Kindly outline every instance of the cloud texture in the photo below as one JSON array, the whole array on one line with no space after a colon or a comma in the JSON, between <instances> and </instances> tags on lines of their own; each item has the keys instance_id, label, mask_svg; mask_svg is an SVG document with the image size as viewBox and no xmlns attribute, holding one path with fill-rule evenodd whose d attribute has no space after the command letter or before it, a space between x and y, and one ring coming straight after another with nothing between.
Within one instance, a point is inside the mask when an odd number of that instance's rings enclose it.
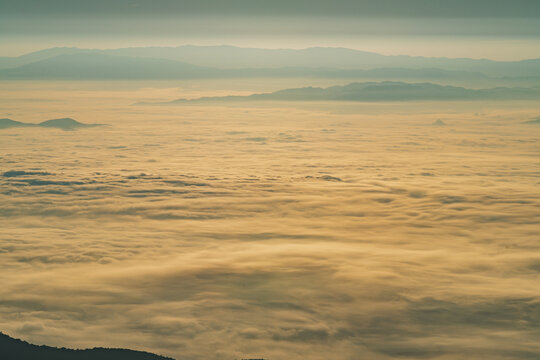
<instances>
[{"instance_id":1,"label":"cloud texture","mask_svg":"<svg viewBox=\"0 0 540 360\"><path fill-rule=\"evenodd\" d=\"M276 359L460 359L465 358L534 359L540 351L540 256L538 251L539 181L539 128L522 122L537 115L537 105L467 104L446 106L439 104L323 104L288 109L276 104L266 107L133 107L128 105L151 93L154 99L172 97L171 90L186 96L201 95L202 89L98 92L91 90L47 93L51 102L27 102L14 88L4 92L5 116L31 121L33 116L69 114L83 122L104 122L112 126L76 131L13 129L0 131L0 272L0 329L33 342L72 347L110 346L135 348L184 359L211 359L257 357ZM447 126L431 126L439 118Z\"/></svg>"}]
</instances>

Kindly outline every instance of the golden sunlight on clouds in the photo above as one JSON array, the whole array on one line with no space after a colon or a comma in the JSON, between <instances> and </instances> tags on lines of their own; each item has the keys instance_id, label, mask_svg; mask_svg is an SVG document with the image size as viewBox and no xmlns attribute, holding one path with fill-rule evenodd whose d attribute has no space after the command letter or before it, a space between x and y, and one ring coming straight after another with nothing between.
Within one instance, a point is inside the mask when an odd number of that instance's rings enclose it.
<instances>
[{"instance_id":1,"label":"golden sunlight on clouds","mask_svg":"<svg viewBox=\"0 0 540 360\"><path fill-rule=\"evenodd\" d=\"M222 95L224 90L203 88L101 89L96 83L76 91L46 84L16 84L2 90L2 106L12 119L33 122L68 114L85 123L105 123L111 126L73 131L34 128L2 129L0 145L0 226L3 240L0 246L0 328L5 332L28 341L74 347L108 346L134 348L185 359L212 359L258 357L274 359L381 359L534 358L540 351L540 260L538 239L540 154L538 126L522 123L537 116L538 103L436 103L292 104L211 106L131 106L136 101ZM239 85L236 94L248 93ZM444 126L433 125L439 118Z\"/></svg>"}]
</instances>

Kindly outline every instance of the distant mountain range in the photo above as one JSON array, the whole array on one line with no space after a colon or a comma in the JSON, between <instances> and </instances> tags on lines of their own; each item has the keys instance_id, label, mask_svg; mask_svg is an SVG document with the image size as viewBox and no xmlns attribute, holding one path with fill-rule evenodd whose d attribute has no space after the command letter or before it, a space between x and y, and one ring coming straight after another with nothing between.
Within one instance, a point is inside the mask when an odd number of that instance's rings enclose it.
<instances>
[{"instance_id":1,"label":"distant mountain range","mask_svg":"<svg viewBox=\"0 0 540 360\"><path fill-rule=\"evenodd\" d=\"M181 61L152 58L143 58L88 53L80 54L61 55L27 64L11 69L0 70L0 77L6 79L49 79L72 80L97 79L103 80L120 79L153 79L157 80L172 79L244 78L255 77L304 77L339 78L397 79L482 80L488 79L486 75L476 72L435 69L380 68L371 70L297 67L267 68L223 69L192 65Z\"/></svg>"},{"instance_id":2,"label":"distant mountain range","mask_svg":"<svg viewBox=\"0 0 540 360\"><path fill-rule=\"evenodd\" d=\"M270 93L255 94L247 96L206 97L195 99L180 99L160 104L176 104L206 102L255 101L356 101L360 102L381 101L404 101L427 100L439 100L443 101L454 100L540 100L540 88L510 88L502 87L487 89L469 89L461 87L449 86L427 83L381 82L368 82L366 83L353 83L342 86L334 86L326 88L310 87L286 89Z\"/></svg>"},{"instance_id":3,"label":"distant mountain range","mask_svg":"<svg viewBox=\"0 0 540 360\"><path fill-rule=\"evenodd\" d=\"M65 130L76 130L82 128L86 128L99 126L103 126L105 124L84 124L77 121L71 118L51 119L37 124L29 123L25 123L5 118L0 119L0 129L27 127L55 128Z\"/></svg>"},{"instance_id":4,"label":"distant mountain range","mask_svg":"<svg viewBox=\"0 0 540 360\"><path fill-rule=\"evenodd\" d=\"M96 348L81 350L77 350L34 345L22 340L16 339L2 333L0 333L0 358L3 360L174 360L174 359L145 352L122 349Z\"/></svg>"},{"instance_id":5,"label":"distant mountain range","mask_svg":"<svg viewBox=\"0 0 540 360\"><path fill-rule=\"evenodd\" d=\"M150 58L138 58L123 56L106 55L98 53L82 53L78 54L60 55L40 60L11 69L0 70L0 78L9 79L47 79L76 80L93 79L104 80L127 79L175 79L210 78L219 76L220 70L201 67L173 60Z\"/></svg>"},{"instance_id":6,"label":"distant mountain range","mask_svg":"<svg viewBox=\"0 0 540 360\"><path fill-rule=\"evenodd\" d=\"M243 48L228 46L182 46L178 47L147 47L101 50L72 48L52 48L16 57L0 57L0 79L171 79L257 77L312 77L400 79L480 79L488 77L503 78L507 77L540 82L540 59L535 59L511 62L504 62L481 59L458 59L403 56L388 56L370 52L341 48L275 49L265 49Z\"/></svg>"}]
</instances>

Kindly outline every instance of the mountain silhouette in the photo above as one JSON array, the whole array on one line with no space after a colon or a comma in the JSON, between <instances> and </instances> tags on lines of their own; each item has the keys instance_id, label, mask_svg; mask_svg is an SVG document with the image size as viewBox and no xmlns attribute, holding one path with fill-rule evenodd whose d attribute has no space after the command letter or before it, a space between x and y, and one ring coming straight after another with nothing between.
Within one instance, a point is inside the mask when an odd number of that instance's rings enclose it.
<instances>
[{"instance_id":1,"label":"mountain silhouette","mask_svg":"<svg viewBox=\"0 0 540 360\"><path fill-rule=\"evenodd\" d=\"M13 68L0 70L0 77L8 79L53 79L78 80L91 79L100 80L123 79L198 79L221 78L280 77L286 78L295 77L341 78L385 79L402 80L409 79L479 81L494 80L479 72L448 70L433 68L420 68L416 69L395 67L389 68L361 69L344 69L328 67L318 67L302 66L227 68L199 66L176 60L143 57L113 56L90 52L86 52L78 54L63 54L48 58L38 60Z\"/></svg>"},{"instance_id":2,"label":"mountain silhouette","mask_svg":"<svg viewBox=\"0 0 540 360\"><path fill-rule=\"evenodd\" d=\"M438 119L431 124L434 126L446 126L446 123L440 119Z\"/></svg>"},{"instance_id":3,"label":"mountain silhouette","mask_svg":"<svg viewBox=\"0 0 540 360\"><path fill-rule=\"evenodd\" d=\"M77 121L71 118L61 118L57 119L48 120L38 124L39 128L40 127L59 128L65 130L73 130L81 128L91 127L102 126L102 124L84 124Z\"/></svg>"},{"instance_id":4,"label":"mountain silhouette","mask_svg":"<svg viewBox=\"0 0 540 360\"><path fill-rule=\"evenodd\" d=\"M193 46L187 45L176 47L140 47L100 50L96 49L58 48L47 49L17 57L0 57L0 78L43 78L85 79L152 78L161 79L176 78L205 78L231 76L285 76L301 76L307 74L322 76L352 76L344 70L352 71L381 69L402 69L417 70L403 74L409 76L423 74L422 79L429 75L446 76L451 74L433 74L431 69L443 71L474 72L496 77L522 77L539 79L540 75L540 58L520 61L497 61L484 59L452 58L435 58L403 55L391 56L376 53L344 48L333 48L317 47L302 49L269 49L243 48L231 46ZM396 70L384 70L381 75Z\"/></svg>"},{"instance_id":5,"label":"mountain silhouette","mask_svg":"<svg viewBox=\"0 0 540 360\"><path fill-rule=\"evenodd\" d=\"M34 127L55 128L65 130L76 130L82 128L86 128L93 127L102 126L105 124L84 124L77 121L71 118L67 118L53 119L42 122L38 124L26 123L21 122L5 118L0 119L0 129L12 128L21 127Z\"/></svg>"},{"instance_id":6,"label":"mountain silhouette","mask_svg":"<svg viewBox=\"0 0 540 360\"><path fill-rule=\"evenodd\" d=\"M538 117L538 118L527 121L524 122L524 124L540 125L540 117Z\"/></svg>"},{"instance_id":7,"label":"mountain silhouette","mask_svg":"<svg viewBox=\"0 0 540 360\"><path fill-rule=\"evenodd\" d=\"M10 128L17 127L28 127L35 126L35 124L30 124L24 123L6 118L2 118L1 120L0 118L0 129Z\"/></svg>"},{"instance_id":8,"label":"mountain silhouette","mask_svg":"<svg viewBox=\"0 0 540 360\"><path fill-rule=\"evenodd\" d=\"M8 79L71 79L75 80L90 79L159 79L182 78L196 78L215 77L219 70L197 66L174 60L150 58L143 58L109 55L91 52L63 54L29 63L10 69L0 70L0 77Z\"/></svg>"},{"instance_id":9,"label":"mountain silhouette","mask_svg":"<svg viewBox=\"0 0 540 360\"><path fill-rule=\"evenodd\" d=\"M236 101L352 101L364 102L375 101L419 101L428 100L433 101L464 100L535 100L540 98L540 89L518 88L509 88L501 87L489 89L469 89L462 87L446 86L430 83L378 82L369 82L367 83L353 83L341 86L334 86L326 88L310 87L286 89L270 93L255 94L247 96L206 97L195 99L177 99L167 104L174 104L215 101L213 102Z\"/></svg>"},{"instance_id":10,"label":"mountain silhouette","mask_svg":"<svg viewBox=\"0 0 540 360\"><path fill-rule=\"evenodd\" d=\"M0 358L3 360L174 360L174 359L157 355L150 353L125 349L103 348L82 349L82 350L33 345L25 341L13 338L0 332Z\"/></svg>"}]
</instances>

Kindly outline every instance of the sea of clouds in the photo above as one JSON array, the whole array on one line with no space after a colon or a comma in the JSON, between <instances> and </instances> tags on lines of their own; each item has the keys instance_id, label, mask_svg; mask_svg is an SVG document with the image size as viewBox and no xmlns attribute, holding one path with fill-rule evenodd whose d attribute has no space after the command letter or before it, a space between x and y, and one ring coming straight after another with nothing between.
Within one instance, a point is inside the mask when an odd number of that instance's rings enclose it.
<instances>
[{"instance_id":1,"label":"sea of clouds","mask_svg":"<svg viewBox=\"0 0 540 360\"><path fill-rule=\"evenodd\" d=\"M0 130L0 331L37 343L75 347L109 346L146 350L183 359L229 359L249 357L276 359L462 359L466 358L533 359L540 353L540 191L540 127L521 123L537 113L519 108L478 110L431 111L421 105L397 107L378 105L369 113L330 105L326 108L255 107L131 107L127 104L102 108L96 99L85 99L85 109L69 104L71 111L78 110L84 122L108 123L107 127L68 131L32 128ZM11 114L16 121L37 107L23 110L24 104L11 100ZM440 117L447 126L431 126Z\"/></svg>"}]
</instances>

